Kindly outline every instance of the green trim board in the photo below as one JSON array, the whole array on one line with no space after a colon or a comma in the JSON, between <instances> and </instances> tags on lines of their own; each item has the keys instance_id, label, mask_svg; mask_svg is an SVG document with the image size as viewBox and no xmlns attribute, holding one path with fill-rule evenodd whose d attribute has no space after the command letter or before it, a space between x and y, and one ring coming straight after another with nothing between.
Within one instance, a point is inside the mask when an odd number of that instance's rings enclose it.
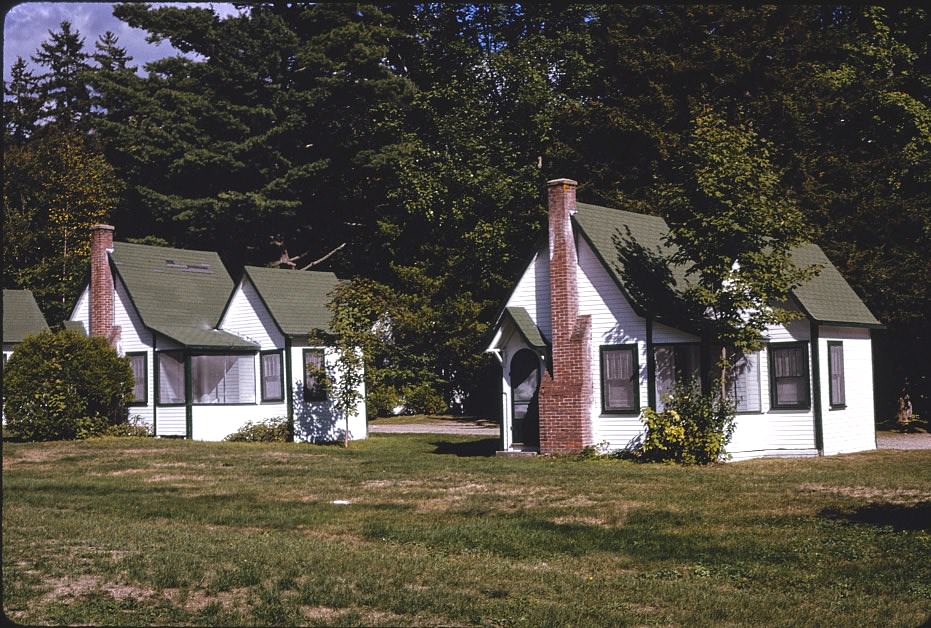
<instances>
[{"instance_id":1,"label":"green trim board","mask_svg":"<svg viewBox=\"0 0 931 628\"><path fill-rule=\"evenodd\" d=\"M809 393L811 397L813 406L813 426L814 430L815 446L819 453L823 455L824 446L823 429L823 423L820 372L820 345L818 324L814 321L810 322L811 352L812 376L810 380L810 385L814 388Z\"/></svg>"}]
</instances>

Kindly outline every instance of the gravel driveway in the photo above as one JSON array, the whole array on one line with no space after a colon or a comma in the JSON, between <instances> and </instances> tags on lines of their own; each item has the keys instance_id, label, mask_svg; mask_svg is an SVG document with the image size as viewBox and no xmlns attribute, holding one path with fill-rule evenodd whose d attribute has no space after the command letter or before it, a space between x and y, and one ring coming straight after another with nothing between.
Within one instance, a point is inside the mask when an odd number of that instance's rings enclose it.
<instances>
[{"instance_id":1,"label":"gravel driveway","mask_svg":"<svg viewBox=\"0 0 931 628\"><path fill-rule=\"evenodd\" d=\"M369 433L423 433L457 435L468 435L492 437L499 435L499 428L495 426L482 426L473 424L450 421L438 421L427 423L395 424L378 425L371 423L368 427Z\"/></svg>"},{"instance_id":2,"label":"gravel driveway","mask_svg":"<svg viewBox=\"0 0 931 628\"><path fill-rule=\"evenodd\" d=\"M889 449L906 450L927 449L931 450L931 433L908 433L886 432L877 432L877 445L879 449Z\"/></svg>"}]
</instances>

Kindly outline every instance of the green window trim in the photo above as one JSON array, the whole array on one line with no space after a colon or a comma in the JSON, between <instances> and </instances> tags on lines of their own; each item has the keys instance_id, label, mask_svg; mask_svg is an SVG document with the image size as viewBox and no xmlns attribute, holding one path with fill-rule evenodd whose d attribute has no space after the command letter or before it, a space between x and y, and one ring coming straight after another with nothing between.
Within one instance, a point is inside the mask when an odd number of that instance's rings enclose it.
<instances>
[{"instance_id":1,"label":"green window trim","mask_svg":"<svg viewBox=\"0 0 931 628\"><path fill-rule=\"evenodd\" d=\"M622 415L639 414L640 410L640 378L639 347L637 343L624 344L601 345L599 349L600 363L600 378L602 414ZM630 403L625 406L609 406L609 396L606 359L609 354L620 351L630 352L630 359L631 373L629 380L632 384L630 394Z\"/></svg>"},{"instance_id":2,"label":"green window trim","mask_svg":"<svg viewBox=\"0 0 931 628\"><path fill-rule=\"evenodd\" d=\"M261 351L259 355L260 367L260 376L261 402L280 402L284 401L284 358L282 350L271 350ZM268 395L266 389L265 362L264 357L276 354L279 358L279 394L276 398Z\"/></svg>"},{"instance_id":3,"label":"green window trim","mask_svg":"<svg viewBox=\"0 0 931 628\"><path fill-rule=\"evenodd\" d=\"M829 403L831 409L842 409L846 408L846 399L845 368L842 341L827 341L828 355L828 377ZM840 362L838 364L835 358L835 353L839 353ZM839 382L839 386L835 388L835 376Z\"/></svg>"},{"instance_id":4,"label":"green window trim","mask_svg":"<svg viewBox=\"0 0 931 628\"><path fill-rule=\"evenodd\" d=\"M140 399L135 398L127 404L130 407L148 406L148 385L149 381L148 366L148 352L144 351L129 351L123 355L128 359L135 357L142 357L143 377L143 397Z\"/></svg>"},{"instance_id":5,"label":"green window trim","mask_svg":"<svg viewBox=\"0 0 931 628\"><path fill-rule=\"evenodd\" d=\"M162 407L183 407L187 405L187 399L177 402L162 403L161 399L161 360L163 354L173 354L180 355L180 361L182 365L182 386L185 386L185 378L184 371L187 358L183 351L174 349L155 351L155 360L154 364L155 376L155 405Z\"/></svg>"},{"instance_id":6,"label":"green window trim","mask_svg":"<svg viewBox=\"0 0 931 628\"><path fill-rule=\"evenodd\" d=\"M303 398L305 402L317 402L327 400L327 394L326 387L323 381L316 381L316 375L308 373L308 355L320 355L321 368L325 368L325 350L322 348L306 348L302 350L303 380ZM308 375L314 379L314 386L308 386Z\"/></svg>"},{"instance_id":7,"label":"green window trim","mask_svg":"<svg viewBox=\"0 0 931 628\"><path fill-rule=\"evenodd\" d=\"M767 348L769 372L770 396L770 410L808 410L812 408L811 383L810 379L808 342L804 341L786 342L770 343ZM777 352L789 350L801 350L801 371L798 375L776 377ZM797 402L784 402L779 399L778 389L779 379L800 378L804 385L802 390L803 394Z\"/></svg>"}]
</instances>

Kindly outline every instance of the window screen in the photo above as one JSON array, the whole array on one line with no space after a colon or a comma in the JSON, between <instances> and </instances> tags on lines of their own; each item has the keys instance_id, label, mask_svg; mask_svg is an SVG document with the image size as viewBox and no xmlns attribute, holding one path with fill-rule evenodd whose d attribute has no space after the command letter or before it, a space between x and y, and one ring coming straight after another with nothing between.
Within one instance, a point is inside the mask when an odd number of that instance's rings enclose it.
<instances>
[{"instance_id":1,"label":"window screen","mask_svg":"<svg viewBox=\"0 0 931 628\"><path fill-rule=\"evenodd\" d=\"M759 369L759 353L755 352L748 355L742 356L735 362L730 383L731 398L734 403L738 412L761 412Z\"/></svg>"},{"instance_id":2,"label":"window screen","mask_svg":"<svg viewBox=\"0 0 931 628\"><path fill-rule=\"evenodd\" d=\"M603 347L601 351L601 365L603 408L605 412L633 412L639 410L639 368L637 356L637 345Z\"/></svg>"},{"instance_id":3,"label":"window screen","mask_svg":"<svg viewBox=\"0 0 931 628\"><path fill-rule=\"evenodd\" d=\"M318 401L326 399L326 393L324 369L325 364L324 357L324 351L321 349L307 349L303 351L304 369L304 397L305 401Z\"/></svg>"},{"instance_id":4,"label":"window screen","mask_svg":"<svg viewBox=\"0 0 931 628\"><path fill-rule=\"evenodd\" d=\"M272 353L263 353L261 357L262 401L279 401L283 399L282 355L279 351Z\"/></svg>"},{"instance_id":5,"label":"window screen","mask_svg":"<svg viewBox=\"0 0 931 628\"><path fill-rule=\"evenodd\" d=\"M164 351L156 354L158 365L158 392L157 399L159 404L185 404L184 361L183 354L179 352L172 352Z\"/></svg>"},{"instance_id":6,"label":"window screen","mask_svg":"<svg viewBox=\"0 0 931 628\"><path fill-rule=\"evenodd\" d=\"M829 373L830 383L830 405L833 407L842 407L846 405L845 396L844 365L843 344L840 342L828 342Z\"/></svg>"},{"instance_id":7,"label":"window screen","mask_svg":"<svg viewBox=\"0 0 931 628\"><path fill-rule=\"evenodd\" d=\"M807 362L807 348L805 344L795 344L791 345L770 345L773 407L778 409L809 408L809 392Z\"/></svg>"},{"instance_id":8,"label":"window screen","mask_svg":"<svg viewBox=\"0 0 931 628\"><path fill-rule=\"evenodd\" d=\"M133 396L130 403L146 405L147 399L147 357L146 353L127 353L126 356L129 361L134 377L134 381Z\"/></svg>"},{"instance_id":9,"label":"window screen","mask_svg":"<svg viewBox=\"0 0 931 628\"><path fill-rule=\"evenodd\" d=\"M192 356L192 366L193 402L199 404L243 404L255 402L254 354L226 354L224 355L206 355Z\"/></svg>"},{"instance_id":10,"label":"window screen","mask_svg":"<svg viewBox=\"0 0 931 628\"><path fill-rule=\"evenodd\" d=\"M694 382L698 381L700 370L700 345L692 343L673 345L658 345L654 347L654 352L656 375L656 396L657 410L663 411L665 403L664 399L673 393L676 383L689 381Z\"/></svg>"}]
</instances>

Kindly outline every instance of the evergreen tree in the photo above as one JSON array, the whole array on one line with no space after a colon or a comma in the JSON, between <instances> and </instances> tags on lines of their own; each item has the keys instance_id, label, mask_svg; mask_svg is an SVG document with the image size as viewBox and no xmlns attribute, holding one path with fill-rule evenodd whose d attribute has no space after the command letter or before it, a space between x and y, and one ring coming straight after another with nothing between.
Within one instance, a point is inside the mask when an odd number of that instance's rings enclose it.
<instances>
[{"instance_id":1,"label":"evergreen tree","mask_svg":"<svg viewBox=\"0 0 931 628\"><path fill-rule=\"evenodd\" d=\"M46 68L46 72L39 77L39 93L43 103L43 118L45 122L71 129L81 124L90 113L90 95L85 82L85 73L88 68L87 60L89 56L83 49L84 39L77 30L72 30L71 22L63 21L58 32L49 31L49 39L42 43L32 58L34 62Z\"/></svg>"},{"instance_id":2,"label":"evergreen tree","mask_svg":"<svg viewBox=\"0 0 931 628\"><path fill-rule=\"evenodd\" d=\"M29 71L23 58L19 56L11 68L11 80L5 84L5 98L3 103L6 137L8 142L17 145L22 145L30 139L35 131L38 122L40 105L37 95L37 85L35 76Z\"/></svg>"}]
</instances>

